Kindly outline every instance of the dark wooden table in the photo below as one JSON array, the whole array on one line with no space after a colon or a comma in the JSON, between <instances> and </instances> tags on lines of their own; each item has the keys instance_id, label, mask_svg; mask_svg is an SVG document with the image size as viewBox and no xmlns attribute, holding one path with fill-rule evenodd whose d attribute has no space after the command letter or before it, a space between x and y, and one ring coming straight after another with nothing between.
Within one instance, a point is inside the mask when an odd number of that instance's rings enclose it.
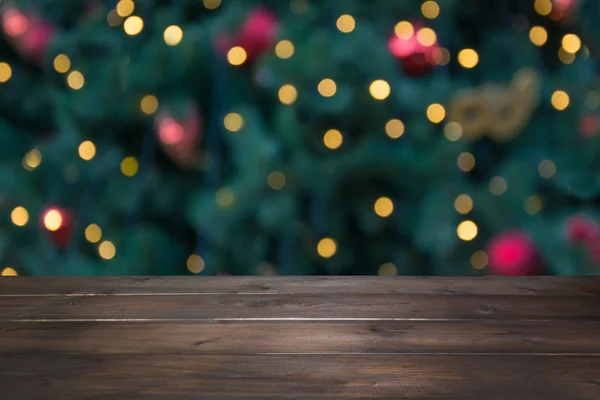
<instances>
[{"instance_id":1,"label":"dark wooden table","mask_svg":"<svg viewBox=\"0 0 600 400\"><path fill-rule=\"evenodd\" d=\"M543 400L600 400L600 278L465 278L293 277L279 278L203 277L25 278L0 278L0 400L131 399L170 400L193 399L370 399Z\"/></svg>"}]
</instances>

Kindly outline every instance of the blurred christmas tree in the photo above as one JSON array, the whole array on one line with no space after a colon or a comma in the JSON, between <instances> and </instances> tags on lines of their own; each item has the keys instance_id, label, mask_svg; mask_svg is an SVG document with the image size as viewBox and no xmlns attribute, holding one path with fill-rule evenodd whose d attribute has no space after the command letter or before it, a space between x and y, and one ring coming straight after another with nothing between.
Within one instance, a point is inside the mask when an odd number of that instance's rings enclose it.
<instances>
[{"instance_id":1,"label":"blurred christmas tree","mask_svg":"<svg viewBox=\"0 0 600 400\"><path fill-rule=\"evenodd\" d=\"M0 261L4 275L203 274L417 274L456 275L492 273L503 274L595 274L600 262L600 233L596 222L600 185L600 93L596 76L600 39L598 0L372 0L178 0L22 0L1 2L3 36L0 45L0 210Z\"/></svg>"}]
</instances>

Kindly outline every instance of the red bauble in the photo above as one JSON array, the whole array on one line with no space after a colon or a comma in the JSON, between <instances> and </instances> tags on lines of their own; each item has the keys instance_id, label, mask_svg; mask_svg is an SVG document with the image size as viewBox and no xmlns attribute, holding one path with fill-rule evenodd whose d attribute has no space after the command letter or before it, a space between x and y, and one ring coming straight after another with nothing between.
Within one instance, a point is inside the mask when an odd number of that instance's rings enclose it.
<instances>
[{"instance_id":1,"label":"red bauble","mask_svg":"<svg viewBox=\"0 0 600 400\"><path fill-rule=\"evenodd\" d=\"M571 243L583 243L588 244L600 240L600 226L594 221L586 216L578 215L570 218L566 223L566 234L567 240Z\"/></svg>"},{"instance_id":2,"label":"red bauble","mask_svg":"<svg viewBox=\"0 0 600 400\"><path fill-rule=\"evenodd\" d=\"M422 76L431 73L436 63L435 58L436 52L440 50L437 42L429 46L425 46L418 42L416 33L408 37L400 37L393 33L388 42L388 49L390 53L399 59L406 73L412 76ZM415 32L421 28L416 26Z\"/></svg>"},{"instance_id":3,"label":"red bauble","mask_svg":"<svg viewBox=\"0 0 600 400\"><path fill-rule=\"evenodd\" d=\"M74 227L74 217L70 211L56 206L50 206L45 208L41 216L40 223L47 237L56 247L65 248L69 245Z\"/></svg>"},{"instance_id":4,"label":"red bauble","mask_svg":"<svg viewBox=\"0 0 600 400\"><path fill-rule=\"evenodd\" d=\"M41 63L44 59L47 47L55 35L56 30L49 22L33 13L26 13L12 6L9 6L2 9L2 26L7 38L23 56L33 59Z\"/></svg>"},{"instance_id":5,"label":"red bauble","mask_svg":"<svg viewBox=\"0 0 600 400\"><path fill-rule=\"evenodd\" d=\"M535 275L540 273L540 259L534 243L526 233L518 231L512 231L503 233L491 239L488 245L487 255L488 253L489 266L493 274L507 276L514 276Z\"/></svg>"},{"instance_id":6,"label":"red bauble","mask_svg":"<svg viewBox=\"0 0 600 400\"><path fill-rule=\"evenodd\" d=\"M237 46L241 46L247 52L247 58L250 63L273 47L275 42L279 24L274 14L264 8L257 8L248 15L237 34L235 42Z\"/></svg>"},{"instance_id":7,"label":"red bauble","mask_svg":"<svg viewBox=\"0 0 600 400\"><path fill-rule=\"evenodd\" d=\"M160 144L170 158L181 167L187 168L195 166L201 161L199 156L202 137L201 133L202 123L201 116L194 102L188 103L183 117L177 117L171 112L169 108L161 108L156 117L155 123L156 127L155 131Z\"/></svg>"}]
</instances>

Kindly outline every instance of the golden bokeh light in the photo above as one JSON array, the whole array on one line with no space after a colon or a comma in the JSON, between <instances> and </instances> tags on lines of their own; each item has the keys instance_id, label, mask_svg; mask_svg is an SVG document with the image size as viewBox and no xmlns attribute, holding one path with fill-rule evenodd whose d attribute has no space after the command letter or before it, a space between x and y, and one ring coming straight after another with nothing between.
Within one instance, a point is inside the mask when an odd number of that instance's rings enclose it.
<instances>
[{"instance_id":1,"label":"golden bokeh light","mask_svg":"<svg viewBox=\"0 0 600 400\"><path fill-rule=\"evenodd\" d=\"M128 156L123 159L120 164L120 169L122 174L128 177L132 177L136 175L138 171L139 167L139 166L138 162L136 158L132 156Z\"/></svg>"},{"instance_id":2,"label":"golden bokeh light","mask_svg":"<svg viewBox=\"0 0 600 400\"><path fill-rule=\"evenodd\" d=\"M144 23L143 19L138 16L129 16L125 21L123 25L123 28L126 34L132 36L139 34L143 29L144 25Z\"/></svg>"},{"instance_id":3,"label":"golden bokeh light","mask_svg":"<svg viewBox=\"0 0 600 400\"><path fill-rule=\"evenodd\" d=\"M318 85L318 91L322 96L326 97L330 97L334 96L337 90L337 86L335 82L331 79L328 78L321 80Z\"/></svg>"},{"instance_id":4,"label":"golden bokeh light","mask_svg":"<svg viewBox=\"0 0 600 400\"><path fill-rule=\"evenodd\" d=\"M280 190L285 186L286 182L286 177L284 173L280 171L273 171L268 175L267 182L269 187L275 190Z\"/></svg>"},{"instance_id":5,"label":"golden bokeh light","mask_svg":"<svg viewBox=\"0 0 600 400\"><path fill-rule=\"evenodd\" d=\"M541 176L546 179L550 179L551 178L555 175L556 171L556 167L554 162L550 160L543 160L538 166L538 171L540 175Z\"/></svg>"},{"instance_id":6,"label":"golden bokeh light","mask_svg":"<svg viewBox=\"0 0 600 400\"><path fill-rule=\"evenodd\" d=\"M104 241L99 245L98 250L100 257L106 260L109 260L115 257L116 253L116 249L115 245L111 242L106 240L107 241Z\"/></svg>"},{"instance_id":7,"label":"golden bokeh light","mask_svg":"<svg viewBox=\"0 0 600 400\"><path fill-rule=\"evenodd\" d=\"M467 48L461 50L458 54L458 60L461 66L468 69L474 68L479 62L479 57L477 53L474 49Z\"/></svg>"},{"instance_id":8,"label":"golden bokeh light","mask_svg":"<svg viewBox=\"0 0 600 400\"><path fill-rule=\"evenodd\" d=\"M468 172L472 170L475 166L476 165L475 158L472 153L468 152L464 152L459 155L459 156L457 160L458 167L461 171L466 172Z\"/></svg>"},{"instance_id":9,"label":"golden bokeh light","mask_svg":"<svg viewBox=\"0 0 600 400\"><path fill-rule=\"evenodd\" d=\"M500 196L506 192L507 188L507 184L506 180L502 177L498 176L495 176L490 180L489 187L490 192L495 196Z\"/></svg>"},{"instance_id":10,"label":"golden bokeh light","mask_svg":"<svg viewBox=\"0 0 600 400\"><path fill-rule=\"evenodd\" d=\"M18 206L13 209L11 213L11 220L14 225L19 226L24 226L28 223L29 219L29 214L27 210L23 207L22 206Z\"/></svg>"},{"instance_id":11,"label":"golden bokeh light","mask_svg":"<svg viewBox=\"0 0 600 400\"><path fill-rule=\"evenodd\" d=\"M218 8L221 4L221 1L223 0L203 0L203 6L209 10L214 10Z\"/></svg>"},{"instance_id":12,"label":"golden bokeh light","mask_svg":"<svg viewBox=\"0 0 600 400\"><path fill-rule=\"evenodd\" d=\"M296 101L297 97L297 90L293 85L289 84L285 84L278 90L278 95L280 102L286 105L290 105L294 103Z\"/></svg>"},{"instance_id":13,"label":"golden bokeh light","mask_svg":"<svg viewBox=\"0 0 600 400\"><path fill-rule=\"evenodd\" d=\"M146 95L141 99L140 104L140 108L142 112L148 115L152 115L153 114L157 111L159 104L157 97L153 95Z\"/></svg>"},{"instance_id":14,"label":"golden bokeh light","mask_svg":"<svg viewBox=\"0 0 600 400\"><path fill-rule=\"evenodd\" d=\"M1 276L5 277L12 276L18 276L18 274L16 270L14 268L10 267L6 267L2 269Z\"/></svg>"},{"instance_id":15,"label":"golden bokeh light","mask_svg":"<svg viewBox=\"0 0 600 400\"><path fill-rule=\"evenodd\" d=\"M46 229L50 231L57 231L61 227L63 223L63 219L61 213L55 209L51 209L44 214L43 219L43 223Z\"/></svg>"},{"instance_id":16,"label":"golden bokeh light","mask_svg":"<svg viewBox=\"0 0 600 400\"><path fill-rule=\"evenodd\" d=\"M455 142L459 140L463 137L463 129L462 127L459 123L451 121L453 122L448 122L444 127L444 135L446 139L450 141Z\"/></svg>"},{"instance_id":17,"label":"golden bokeh light","mask_svg":"<svg viewBox=\"0 0 600 400\"><path fill-rule=\"evenodd\" d=\"M344 33L348 33L352 32L355 28L356 23L354 18L350 15L346 14L339 17L336 22L336 27L337 25L338 30Z\"/></svg>"},{"instance_id":18,"label":"golden bokeh light","mask_svg":"<svg viewBox=\"0 0 600 400\"><path fill-rule=\"evenodd\" d=\"M410 22L406 21L400 21L395 25L394 29L395 35L401 39L406 40L410 38L414 35L414 27Z\"/></svg>"},{"instance_id":19,"label":"golden bokeh light","mask_svg":"<svg viewBox=\"0 0 600 400\"><path fill-rule=\"evenodd\" d=\"M565 64L570 64L575 60L576 56L574 53L570 53L565 50L565 49L561 47L558 51L558 57L561 62Z\"/></svg>"},{"instance_id":20,"label":"golden bokeh light","mask_svg":"<svg viewBox=\"0 0 600 400\"><path fill-rule=\"evenodd\" d=\"M403 122L401 120L397 119L392 119L387 122L385 127L385 131L388 137L395 139L399 138L403 135L405 131L405 127Z\"/></svg>"},{"instance_id":21,"label":"golden bokeh light","mask_svg":"<svg viewBox=\"0 0 600 400\"><path fill-rule=\"evenodd\" d=\"M197 274L203 271L205 267L205 262L203 258L199 255L195 254L191 254L186 261L186 266L188 270L192 273Z\"/></svg>"},{"instance_id":22,"label":"golden bokeh light","mask_svg":"<svg viewBox=\"0 0 600 400\"><path fill-rule=\"evenodd\" d=\"M55 70L60 73L67 73L71 66L71 62L68 56L64 54L59 54L54 58L53 63L53 65Z\"/></svg>"},{"instance_id":23,"label":"golden bokeh light","mask_svg":"<svg viewBox=\"0 0 600 400\"><path fill-rule=\"evenodd\" d=\"M394 207L393 201L387 197L380 197L375 201L374 208L375 213L380 217L385 218L389 217L393 213Z\"/></svg>"},{"instance_id":24,"label":"golden bokeh light","mask_svg":"<svg viewBox=\"0 0 600 400\"><path fill-rule=\"evenodd\" d=\"M179 26L175 25L171 25L164 30L163 36L164 42L169 46L176 46L182 41L183 37L183 30Z\"/></svg>"},{"instance_id":25,"label":"golden bokeh light","mask_svg":"<svg viewBox=\"0 0 600 400\"><path fill-rule=\"evenodd\" d=\"M84 235L87 241L91 243L96 243L100 241L102 237L102 231L100 227L96 224L91 224L86 227L86 228L84 232Z\"/></svg>"},{"instance_id":26,"label":"golden bokeh light","mask_svg":"<svg viewBox=\"0 0 600 400\"><path fill-rule=\"evenodd\" d=\"M77 90L81 89L84 85L85 81L84 77L80 71L74 70L69 73L67 77L67 83L70 88L74 90Z\"/></svg>"},{"instance_id":27,"label":"golden bokeh light","mask_svg":"<svg viewBox=\"0 0 600 400\"><path fill-rule=\"evenodd\" d=\"M398 273L397 267L392 263L388 262L381 265L378 270L378 275L381 276L396 276Z\"/></svg>"},{"instance_id":28,"label":"golden bokeh light","mask_svg":"<svg viewBox=\"0 0 600 400\"><path fill-rule=\"evenodd\" d=\"M474 252L470 259L472 267L479 270L484 269L488 264L488 255L483 251L481 250Z\"/></svg>"},{"instance_id":29,"label":"golden bokeh light","mask_svg":"<svg viewBox=\"0 0 600 400\"><path fill-rule=\"evenodd\" d=\"M474 204L472 199L469 195L465 194L462 194L456 197L454 204L455 210L460 214L467 214L472 211L473 207L473 203Z\"/></svg>"},{"instance_id":30,"label":"golden bokeh light","mask_svg":"<svg viewBox=\"0 0 600 400\"><path fill-rule=\"evenodd\" d=\"M434 123L438 123L442 122L445 117L446 113L445 109L441 104L435 103L430 105L429 105L426 112L427 117L430 121Z\"/></svg>"},{"instance_id":31,"label":"golden bokeh light","mask_svg":"<svg viewBox=\"0 0 600 400\"><path fill-rule=\"evenodd\" d=\"M233 205L235 198L233 191L230 188L224 187L219 189L216 193L215 198L217 203L221 208L226 209L230 208Z\"/></svg>"},{"instance_id":32,"label":"golden bokeh light","mask_svg":"<svg viewBox=\"0 0 600 400\"><path fill-rule=\"evenodd\" d=\"M116 10L112 10L111 9L107 15L107 22L109 26L114 27L118 26L122 21L122 17L119 16Z\"/></svg>"},{"instance_id":33,"label":"golden bokeh light","mask_svg":"<svg viewBox=\"0 0 600 400\"><path fill-rule=\"evenodd\" d=\"M292 42L288 40L281 40L276 44L275 49L275 53L277 57L283 59L287 59L293 56L295 50L294 46Z\"/></svg>"},{"instance_id":34,"label":"golden bokeh light","mask_svg":"<svg viewBox=\"0 0 600 400\"><path fill-rule=\"evenodd\" d=\"M562 47L566 52L571 53L575 53L581 49L581 41L579 37L577 35L573 34L567 34L563 36L562 41Z\"/></svg>"},{"instance_id":35,"label":"golden bokeh light","mask_svg":"<svg viewBox=\"0 0 600 400\"><path fill-rule=\"evenodd\" d=\"M228 131L233 132L237 132L241 130L243 128L244 124L244 120L242 116L238 113L232 112L233 113L228 113L224 118L224 126Z\"/></svg>"},{"instance_id":36,"label":"golden bokeh light","mask_svg":"<svg viewBox=\"0 0 600 400\"><path fill-rule=\"evenodd\" d=\"M551 99L551 103L553 107L557 110L561 111L567 108L569 104L570 100L569 96L566 92L561 90L557 90L552 94Z\"/></svg>"},{"instance_id":37,"label":"golden bokeh light","mask_svg":"<svg viewBox=\"0 0 600 400\"><path fill-rule=\"evenodd\" d=\"M342 145L343 141L343 136L339 130L335 129L330 129L324 134L323 138L323 142L326 147L332 150L334 150L338 148Z\"/></svg>"},{"instance_id":38,"label":"golden bokeh light","mask_svg":"<svg viewBox=\"0 0 600 400\"><path fill-rule=\"evenodd\" d=\"M390 94L391 90L389 83L384 80L379 79L374 81L370 84L369 89L371 96L377 100L383 100L387 98Z\"/></svg>"},{"instance_id":39,"label":"golden bokeh light","mask_svg":"<svg viewBox=\"0 0 600 400\"><path fill-rule=\"evenodd\" d=\"M41 152L37 149L34 148L27 153L26 154L23 159L23 164L24 168L28 170L32 170L36 168L41 164L42 158Z\"/></svg>"},{"instance_id":40,"label":"golden bokeh light","mask_svg":"<svg viewBox=\"0 0 600 400\"><path fill-rule=\"evenodd\" d=\"M78 153L80 157L84 160L88 161L94 158L94 157L96 153L96 147L92 141L86 140L81 143L78 148Z\"/></svg>"},{"instance_id":41,"label":"golden bokeh light","mask_svg":"<svg viewBox=\"0 0 600 400\"><path fill-rule=\"evenodd\" d=\"M525 198L523 206L527 214L532 215L534 215L541 211L543 205L542 201L540 197L536 195L531 195Z\"/></svg>"},{"instance_id":42,"label":"golden bokeh light","mask_svg":"<svg viewBox=\"0 0 600 400\"><path fill-rule=\"evenodd\" d=\"M320 256L324 258L331 258L336 253L337 249L337 245L334 239L326 237L320 240L317 245L317 251Z\"/></svg>"},{"instance_id":43,"label":"golden bokeh light","mask_svg":"<svg viewBox=\"0 0 600 400\"><path fill-rule=\"evenodd\" d=\"M8 63L4 62L0 62L0 83L4 83L8 81L12 76L12 69Z\"/></svg>"},{"instance_id":44,"label":"golden bokeh light","mask_svg":"<svg viewBox=\"0 0 600 400\"><path fill-rule=\"evenodd\" d=\"M228 51L227 55L227 59L230 64L234 66L238 66L243 64L247 59L247 53L243 47L238 46L234 46Z\"/></svg>"},{"instance_id":45,"label":"golden bokeh light","mask_svg":"<svg viewBox=\"0 0 600 400\"><path fill-rule=\"evenodd\" d=\"M547 41L548 37L548 34L545 28L541 26L534 26L530 29L529 33L529 37L532 43L536 46L540 46L544 45Z\"/></svg>"},{"instance_id":46,"label":"golden bokeh light","mask_svg":"<svg viewBox=\"0 0 600 400\"><path fill-rule=\"evenodd\" d=\"M460 223L457 228L457 234L460 239L464 241L471 241L477 236L478 232L478 227L473 221L469 220L465 220Z\"/></svg>"},{"instance_id":47,"label":"golden bokeh light","mask_svg":"<svg viewBox=\"0 0 600 400\"><path fill-rule=\"evenodd\" d=\"M418 43L424 46L428 47L432 46L436 43L437 39L437 36L435 32L430 28L422 28L417 32L416 36Z\"/></svg>"},{"instance_id":48,"label":"golden bokeh light","mask_svg":"<svg viewBox=\"0 0 600 400\"><path fill-rule=\"evenodd\" d=\"M436 48L433 53L433 61L438 65L445 65L449 63L450 59L450 53L448 49L441 47L443 48Z\"/></svg>"},{"instance_id":49,"label":"golden bokeh light","mask_svg":"<svg viewBox=\"0 0 600 400\"><path fill-rule=\"evenodd\" d=\"M552 5L551 0L535 0L534 4L534 8L537 13L543 16L546 16L550 14L552 10Z\"/></svg>"},{"instance_id":50,"label":"golden bokeh light","mask_svg":"<svg viewBox=\"0 0 600 400\"><path fill-rule=\"evenodd\" d=\"M121 0L117 3L116 8L116 10L117 14L121 17L126 17L132 14L135 8L135 3L131 0Z\"/></svg>"},{"instance_id":51,"label":"golden bokeh light","mask_svg":"<svg viewBox=\"0 0 600 400\"><path fill-rule=\"evenodd\" d=\"M434 19L439 16L440 10L438 3L432 0L426 0L421 6L421 11L424 17L425 17L429 19Z\"/></svg>"}]
</instances>

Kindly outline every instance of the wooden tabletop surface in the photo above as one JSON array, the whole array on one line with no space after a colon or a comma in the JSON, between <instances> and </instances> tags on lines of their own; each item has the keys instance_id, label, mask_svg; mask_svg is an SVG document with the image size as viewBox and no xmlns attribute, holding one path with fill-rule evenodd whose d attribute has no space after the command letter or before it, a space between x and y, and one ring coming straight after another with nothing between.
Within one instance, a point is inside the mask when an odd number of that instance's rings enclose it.
<instances>
[{"instance_id":1,"label":"wooden tabletop surface","mask_svg":"<svg viewBox=\"0 0 600 400\"><path fill-rule=\"evenodd\" d=\"M340 399L573 400L600 400L600 277L565 278L549 277L514 278L250 277L170 277L52 278L10 277L0 278L0 400L119 399L179 400L242 399Z\"/></svg>"}]
</instances>

